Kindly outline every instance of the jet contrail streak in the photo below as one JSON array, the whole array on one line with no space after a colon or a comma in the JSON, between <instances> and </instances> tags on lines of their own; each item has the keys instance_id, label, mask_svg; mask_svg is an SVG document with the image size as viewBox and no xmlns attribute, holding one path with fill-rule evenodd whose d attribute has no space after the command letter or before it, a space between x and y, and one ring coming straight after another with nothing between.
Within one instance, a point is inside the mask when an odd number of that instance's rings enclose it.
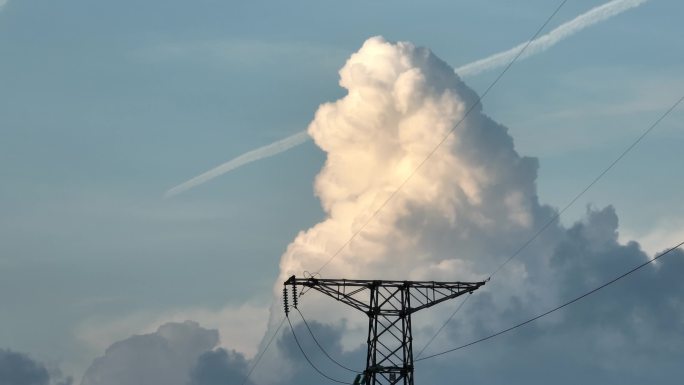
<instances>
[{"instance_id":1,"label":"jet contrail streak","mask_svg":"<svg viewBox=\"0 0 684 385\"><path fill-rule=\"evenodd\" d=\"M590 26L610 18L630 9L639 6L649 0L614 0L594 8L568 22L561 25L544 35L543 35L532 41L518 60L526 58L544 51L568 37ZM462 66L454 70L461 76L471 76L489 70L507 65L527 44L527 41L510 49L473 62Z\"/></svg>"},{"instance_id":2,"label":"jet contrail streak","mask_svg":"<svg viewBox=\"0 0 684 385\"><path fill-rule=\"evenodd\" d=\"M650 0L614 0L599 6L595 7L532 41L518 60L520 60L545 51L566 38L590 26L610 18L630 9L640 5ZM304 143L310 139L306 131L302 131L279 141L253 150L239 156L206 172L172 188L165 193L163 197L170 197L181 193L228 172L252 162L276 155ZM507 65L528 42L524 42L510 49L459 67L455 71L459 76L466 77Z\"/></svg>"},{"instance_id":3,"label":"jet contrail streak","mask_svg":"<svg viewBox=\"0 0 684 385\"><path fill-rule=\"evenodd\" d=\"M307 141L309 137L306 131L303 131L286 138L243 154L204 173L172 188L165 193L163 197L170 197L181 193L230 171L252 162L278 154Z\"/></svg>"}]
</instances>

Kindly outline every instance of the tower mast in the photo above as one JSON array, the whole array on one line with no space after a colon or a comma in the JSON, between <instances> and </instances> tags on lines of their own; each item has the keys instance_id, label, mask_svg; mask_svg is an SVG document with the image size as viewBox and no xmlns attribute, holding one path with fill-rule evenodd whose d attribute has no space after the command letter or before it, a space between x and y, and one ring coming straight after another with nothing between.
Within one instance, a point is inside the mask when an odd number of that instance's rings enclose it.
<instances>
[{"instance_id":1,"label":"tower mast","mask_svg":"<svg viewBox=\"0 0 684 385\"><path fill-rule=\"evenodd\" d=\"M474 291L483 286L486 282L450 282L371 280L325 279L312 278L297 278L293 275L284 284L285 294L288 286L292 287L293 304L296 308L297 286L313 289L368 315L368 329L366 367L363 374L366 385L414 385L413 374L414 373L411 322L411 315L418 311ZM285 295L285 311L289 313L289 306Z\"/></svg>"}]
</instances>

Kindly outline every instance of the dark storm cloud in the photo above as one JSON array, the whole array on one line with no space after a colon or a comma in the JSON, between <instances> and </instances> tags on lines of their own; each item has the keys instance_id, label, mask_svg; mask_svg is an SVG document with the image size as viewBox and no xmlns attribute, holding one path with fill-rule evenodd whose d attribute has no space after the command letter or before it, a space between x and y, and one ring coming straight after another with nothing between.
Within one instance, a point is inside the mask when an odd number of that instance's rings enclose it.
<instances>
[{"instance_id":1,"label":"dark storm cloud","mask_svg":"<svg viewBox=\"0 0 684 385\"><path fill-rule=\"evenodd\" d=\"M318 342L328 354L341 364L353 370L365 370L365 355L366 349L365 345L348 352L344 351L341 344L342 337L345 331L343 327L327 325L314 321L308 321L313 334ZM282 334L277 343L277 348L283 351L292 373L288 378L284 377L282 381L282 385L316 385L331 382L316 373L307 361L296 342L289 325L285 324ZM294 330L303 350L316 367L333 378L346 382L353 382L355 374L338 366L325 356L311 336L303 323L294 323L297 316L291 315L293 322Z\"/></svg>"},{"instance_id":2,"label":"dark storm cloud","mask_svg":"<svg viewBox=\"0 0 684 385\"><path fill-rule=\"evenodd\" d=\"M493 339L438 358L416 362L415 383L466 382L470 384L610 384L679 384L684 373L680 363L684 357L684 286L681 274L684 269L684 252L677 250L651 265L557 313ZM623 244L618 243L618 219L613 206L600 209L589 208L585 218L559 233L559 240L551 257L542 261L520 257L528 268L530 282L547 282L551 276L554 283L540 293L532 293L531 297L515 296L503 307L494 300L495 292L475 293L439 339L447 339L456 346L516 324L540 313L536 299L552 296L560 303L578 296L608 281L651 258L634 242ZM286 323L276 346L292 372L275 383L285 385L319 385L331 382L318 374L304 358ZM365 350L364 344L351 352L344 352L341 343L346 328L308 321L319 342L331 356L350 367L363 369ZM354 375L339 368L322 354L302 323L295 323L295 331L304 351L317 367L332 378L347 382L353 381ZM426 340L415 339L414 353L423 346ZM435 352L434 347L424 355ZM291 315L293 322L299 317Z\"/></svg>"},{"instance_id":3,"label":"dark storm cloud","mask_svg":"<svg viewBox=\"0 0 684 385\"><path fill-rule=\"evenodd\" d=\"M48 385L50 376L46 368L41 364L33 360L26 355L16 352L10 350L0 349L0 385Z\"/></svg>"},{"instance_id":4,"label":"dark storm cloud","mask_svg":"<svg viewBox=\"0 0 684 385\"><path fill-rule=\"evenodd\" d=\"M684 267L684 252L678 250L661 259L658 265L649 265L626 278L548 317L496 338L433 360L418 362L416 378L436 382L455 375L460 380L478 384L512 383L539 384L551 383L560 384L593 383L616 384L640 384L644 383L679 384L684 371L680 365L684 352L684 281L680 278ZM555 293L559 304L591 290L650 258L635 241L624 245L618 242L618 218L611 206L600 210L589 209L585 220L575 224L564 233L544 273L553 276L556 283L547 290ZM500 330L502 326L487 324L492 314L504 322L504 327L514 325L539 313L532 298L514 297L505 309L497 309L492 300L492 293L477 293L448 328L449 339L457 346ZM530 269L529 281L542 281L541 270ZM475 317L477 327L468 330L463 319ZM531 260L525 264L539 263Z\"/></svg>"},{"instance_id":5,"label":"dark storm cloud","mask_svg":"<svg viewBox=\"0 0 684 385\"><path fill-rule=\"evenodd\" d=\"M187 321L182 323L168 323L162 326L154 333L133 336L125 340L114 343L106 351L104 356L96 359L85 373L82 385L197 385L241 384L247 374L248 362L242 354L216 347L219 342L218 330L202 328L197 322Z\"/></svg>"},{"instance_id":6,"label":"dark storm cloud","mask_svg":"<svg viewBox=\"0 0 684 385\"><path fill-rule=\"evenodd\" d=\"M626 384L679 384L682 371L680 363L684 353L684 328L682 324L684 284L678 273L684 270L684 252L677 251L664 258L658 266L650 266L552 316L491 340L439 358L416 362L416 383L467 382L471 384L575 384L579 383ZM252 362L247 361L240 353L223 349L213 349L218 340L216 331L205 330L192 322L169 324L152 334L132 337L110 347L102 360L108 360L107 366L96 360L82 384L173 384L194 385L241 384ZM586 219L568 228L550 260L547 272L556 278L555 290L559 298L570 299L616 276L649 258L634 241L623 246L617 242L617 217L612 206L599 210L589 209ZM494 303L491 292L476 293L448 328L444 336L456 345L499 330L487 322L493 315L508 327L535 314L536 309L528 298L513 297L507 307L500 309ZM330 382L315 372L303 355L286 323L272 349L280 351L285 361L284 371L275 385L320 385ZM345 352L341 342L345 332L344 325L329 325L309 320L309 325L318 341L329 354L348 368L364 369L365 346L361 340L357 349ZM302 349L316 366L332 378L351 383L355 376L334 364L321 352L304 325L293 312L291 316ZM477 327L469 328L464 321L473 316ZM263 361L257 370L274 370ZM122 376L118 382L112 380L114 369ZM125 353L129 358L122 362L115 356ZM89 382L89 376L110 381ZM414 340L414 350L425 342ZM532 274L530 280L542 279Z\"/></svg>"},{"instance_id":7,"label":"dark storm cloud","mask_svg":"<svg viewBox=\"0 0 684 385\"><path fill-rule=\"evenodd\" d=\"M212 385L235 384L241 384L247 373L248 364L243 355L234 351L229 351L222 348L206 352L200 356L195 367L191 371L189 385ZM247 382L246 385L251 385L251 382Z\"/></svg>"},{"instance_id":8,"label":"dark storm cloud","mask_svg":"<svg viewBox=\"0 0 684 385\"><path fill-rule=\"evenodd\" d=\"M0 349L0 385L71 385L74 380L70 377L63 377L62 373L57 369L47 369L43 363L35 361L25 354L6 349Z\"/></svg>"},{"instance_id":9,"label":"dark storm cloud","mask_svg":"<svg viewBox=\"0 0 684 385\"><path fill-rule=\"evenodd\" d=\"M555 314L496 338L438 358L416 362L416 383L466 382L472 384L575 384L579 383L626 384L680 384L683 372L680 364L684 354L684 281L680 278L684 267L684 252L677 250L660 260L659 264L649 265L626 278ZM618 219L612 206L601 209L589 208L585 219L564 230L551 258L543 261L522 260L529 268L529 281L542 282L553 276L555 284L537 296L542 298L552 294L560 303L573 298L606 282L650 258L636 242L618 243ZM493 293L483 292L474 295L461 313L450 323L445 335L455 346L490 334L539 314L534 298L515 296L502 309L493 299ZM284 385L330 383L312 368L303 356L286 324L277 345L293 373L277 383ZM341 346L344 328L309 321L315 335L330 355L351 367L364 367L365 345L351 352L344 352ZM318 368L335 379L351 382L354 376L331 363L319 350L303 324L296 323L295 330L303 349ZM426 341L415 340L414 351ZM539 263L546 263L544 269L532 266ZM487 321L494 318L499 321L493 324Z\"/></svg>"}]
</instances>

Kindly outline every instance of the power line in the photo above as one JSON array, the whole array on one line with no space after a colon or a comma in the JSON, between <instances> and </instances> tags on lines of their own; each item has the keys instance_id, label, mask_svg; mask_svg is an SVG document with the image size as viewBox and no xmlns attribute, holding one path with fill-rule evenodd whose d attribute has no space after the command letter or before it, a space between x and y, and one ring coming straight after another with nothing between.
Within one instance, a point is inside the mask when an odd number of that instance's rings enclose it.
<instances>
[{"instance_id":1,"label":"power line","mask_svg":"<svg viewBox=\"0 0 684 385\"><path fill-rule=\"evenodd\" d=\"M645 137L649 133L667 116L684 100L684 95L679 99L654 122L629 146L610 164L596 177L579 193L561 210L557 213L526 242L521 246L507 259L500 265L495 270L489 277L491 279L500 270L513 259L539 236L544 231L553 223L570 207L605 175Z\"/></svg>"},{"instance_id":2,"label":"power line","mask_svg":"<svg viewBox=\"0 0 684 385\"><path fill-rule=\"evenodd\" d=\"M550 225L556 222L564 212L577 202L577 200L581 197L603 177L647 135L684 100L684 95L671 106L671 107L661 114L659 118L654 121L646 130L611 163L567 204L548 221L530 238L524 243L509 257L490 274L488 280L492 278L497 273L507 264L516 257L547 229ZM442 325L420 352L418 356L427 348L461 308L462 303Z\"/></svg>"},{"instance_id":3,"label":"power line","mask_svg":"<svg viewBox=\"0 0 684 385\"><path fill-rule=\"evenodd\" d=\"M277 328L267 343L267 344L261 354L257 356L256 360L247 374L241 385L245 385L249 379L251 375L271 345L271 344L284 324L285 319L283 318L279 324Z\"/></svg>"},{"instance_id":4,"label":"power line","mask_svg":"<svg viewBox=\"0 0 684 385\"><path fill-rule=\"evenodd\" d=\"M342 384L353 385L350 383L338 380L328 376L317 367L313 363L307 355L303 349L294 330L294 328L288 316L286 318L297 346L308 363L315 371L323 377L333 382Z\"/></svg>"},{"instance_id":5,"label":"power line","mask_svg":"<svg viewBox=\"0 0 684 385\"><path fill-rule=\"evenodd\" d=\"M463 306L468 300L472 294L472 291L469 295L464 297L464 298L457 307L437 331L416 355L416 359L420 358L422 354L427 348L441 332L446 326L460 310Z\"/></svg>"},{"instance_id":6,"label":"power line","mask_svg":"<svg viewBox=\"0 0 684 385\"><path fill-rule=\"evenodd\" d=\"M626 277L647 265L655 261L682 246L684 242L682 242L651 259L637 266L615 278L561 305L518 324L490 335L460 346L437 353L414 360L417 361L421 361L436 357L468 347L493 338L523 326L552 313L557 311L578 301L614 283L621 279Z\"/></svg>"},{"instance_id":7,"label":"power line","mask_svg":"<svg viewBox=\"0 0 684 385\"><path fill-rule=\"evenodd\" d=\"M470 107L465 112L461 118L447 133L440 141L407 177L373 213L360 227L315 273L319 273L347 247L364 229L377 215L403 188L443 144L464 121L469 115L481 102L499 81L539 35L552 19L560 10L568 0L562 0L551 14L537 30L516 55L504 68Z\"/></svg>"},{"instance_id":8,"label":"power line","mask_svg":"<svg viewBox=\"0 0 684 385\"><path fill-rule=\"evenodd\" d=\"M316 344L323 353L329 359L338 366L348 371L357 374L363 373L361 371L355 370L348 367L342 364L329 355L328 352L324 349L315 336L307 321L301 311L297 308L294 309L298 312L311 336Z\"/></svg>"}]
</instances>

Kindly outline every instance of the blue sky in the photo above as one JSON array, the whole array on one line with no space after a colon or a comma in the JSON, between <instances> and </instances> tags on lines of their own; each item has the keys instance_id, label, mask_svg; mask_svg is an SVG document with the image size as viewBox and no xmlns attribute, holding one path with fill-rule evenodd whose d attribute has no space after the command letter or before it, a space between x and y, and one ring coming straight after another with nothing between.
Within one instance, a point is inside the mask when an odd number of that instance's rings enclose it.
<instances>
[{"instance_id":1,"label":"blue sky","mask_svg":"<svg viewBox=\"0 0 684 385\"><path fill-rule=\"evenodd\" d=\"M506 1L294 1L161 1L9 0L0 10L0 323L0 347L21 351L78 375L102 349L85 335L95 320L104 324L145 313L146 319L119 333L138 334L137 327L183 309L218 309L249 303L268 305L280 255L297 233L319 221L324 215L312 190L313 179L323 164L324 154L310 142L278 156L248 165L172 199L161 199L166 189L240 154L305 129L319 104L342 97L337 71L368 37L380 35L391 41L405 40L427 47L454 68L524 42L556 6L547 1L510 2ZM484 101L485 114L508 127L520 154L539 157L539 201L561 208L680 96L684 86L681 19L684 3L672 0L654 0L578 33L545 52L515 64ZM677 109L561 219L568 225L582 216L587 205L615 205L623 236L641 241L650 252L668 247L682 233L681 176L684 108ZM550 23L554 27L603 2L571 0ZM469 86L481 93L500 71L496 70L465 79Z\"/></svg>"}]
</instances>

